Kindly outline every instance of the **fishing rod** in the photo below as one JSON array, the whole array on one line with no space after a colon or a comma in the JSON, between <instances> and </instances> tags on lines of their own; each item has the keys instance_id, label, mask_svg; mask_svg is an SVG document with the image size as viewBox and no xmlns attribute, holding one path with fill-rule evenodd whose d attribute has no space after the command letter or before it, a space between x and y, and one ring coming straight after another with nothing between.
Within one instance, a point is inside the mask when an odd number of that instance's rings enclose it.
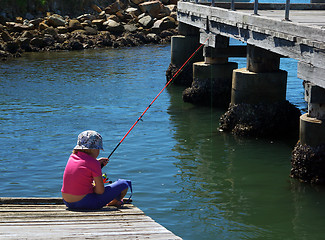
<instances>
[{"instance_id":1,"label":"fishing rod","mask_svg":"<svg viewBox=\"0 0 325 240\"><path fill-rule=\"evenodd\" d=\"M165 89L180 72L188 63L193 57L205 44L209 38L207 38L204 43L201 44L185 62L172 77L165 85L157 95L151 102L148 106L139 117L127 132L119 142L113 150L108 157L108 159L111 157L116 150L121 144L131 131L142 118L144 115L156 100Z\"/></svg>"}]
</instances>

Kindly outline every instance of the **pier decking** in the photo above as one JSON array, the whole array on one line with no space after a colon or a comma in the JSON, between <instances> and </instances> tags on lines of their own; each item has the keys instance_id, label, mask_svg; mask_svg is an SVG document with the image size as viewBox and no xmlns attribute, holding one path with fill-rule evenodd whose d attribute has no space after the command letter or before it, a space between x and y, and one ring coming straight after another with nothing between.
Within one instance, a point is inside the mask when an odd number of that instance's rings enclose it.
<instances>
[{"instance_id":1,"label":"pier decking","mask_svg":"<svg viewBox=\"0 0 325 240\"><path fill-rule=\"evenodd\" d=\"M112 207L106 207L100 210L94 211L68 211L60 198L0 198L0 239L60 239L64 238L75 239L167 239L182 239L175 235L143 213L140 209L131 204L125 204L123 208L119 209Z\"/></svg>"}]
</instances>

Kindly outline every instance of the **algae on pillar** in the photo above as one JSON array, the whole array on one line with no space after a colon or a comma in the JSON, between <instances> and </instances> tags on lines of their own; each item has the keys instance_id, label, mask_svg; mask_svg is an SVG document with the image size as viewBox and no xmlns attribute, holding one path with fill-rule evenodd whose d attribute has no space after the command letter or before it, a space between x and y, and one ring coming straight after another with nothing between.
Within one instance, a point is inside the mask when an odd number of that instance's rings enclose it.
<instances>
[{"instance_id":1,"label":"algae on pillar","mask_svg":"<svg viewBox=\"0 0 325 240\"><path fill-rule=\"evenodd\" d=\"M172 37L171 42L171 62L166 72L166 78L168 82L180 68L187 60L196 50L200 46L199 39L199 29L186 24L180 22L178 27L178 31L179 35ZM191 85L193 77L193 70L192 66L193 62L199 61L203 60L202 51L201 49L188 63L173 81L174 84L183 85L187 87Z\"/></svg>"},{"instance_id":2,"label":"algae on pillar","mask_svg":"<svg viewBox=\"0 0 325 240\"><path fill-rule=\"evenodd\" d=\"M225 53L229 47L229 38L217 35L215 41L216 43L214 48L205 46L203 50L204 61L200 62L195 62L193 65L193 80L192 85L183 92L183 100L190 103L221 107L228 107L230 100L231 83L232 75L232 71L238 67L238 64L233 62L228 62L228 56L220 53L219 52L221 48Z\"/></svg>"},{"instance_id":3,"label":"algae on pillar","mask_svg":"<svg viewBox=\"0 0 325 240\"><path fill-rule=\"evenodd\" d=\"M286 100L286 92L287 72L279 69L280 61L280 56L264 49L248 45L247 48L247 68L239 69L234 70L233 74L231 96L231 103L228 110L220 119L220 130L229 131L236 135L243 136L265 137L270 136L276 137L294 135L298 133L300 111L294 106Z\"/></svg>"},{"instance_id":4,"label":"algae on pillar","mask_svg":"<svg viewBox=\"0 0 325 240\"><path fill-rule=\"evenodd\" d=\"M292 153L292 158L291 162L292 166L290 176L304 182L320 184L325 184L325 89L314 85L306 81L305 86L305 99L308 103L308 112L300 116L300 129L299 140Z\"/></svg>"}]
</instances>

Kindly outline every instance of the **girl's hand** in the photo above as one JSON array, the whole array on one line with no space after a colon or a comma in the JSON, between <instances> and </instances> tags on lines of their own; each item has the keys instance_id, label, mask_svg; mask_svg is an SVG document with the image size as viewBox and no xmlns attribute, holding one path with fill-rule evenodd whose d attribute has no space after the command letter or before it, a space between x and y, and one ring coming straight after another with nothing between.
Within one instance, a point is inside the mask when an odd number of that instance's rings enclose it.
<instances>
[{"instance_id":1,"label":"girl's hand","mask_svg":"<svg viewBox=\"0 0 325 240\"><path fill-rule=\"evenodd\" d=\"M107 165L107 164L109 160L108 158L98 158L100 159L96 159L100 162L102 168Z\"/></svg>"}]
</instances>

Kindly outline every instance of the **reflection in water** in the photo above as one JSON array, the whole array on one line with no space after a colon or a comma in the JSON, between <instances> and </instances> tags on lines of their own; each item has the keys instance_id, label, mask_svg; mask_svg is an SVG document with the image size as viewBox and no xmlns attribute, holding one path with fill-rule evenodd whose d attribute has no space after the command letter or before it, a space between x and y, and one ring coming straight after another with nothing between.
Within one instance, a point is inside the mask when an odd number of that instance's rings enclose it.
<instances>
[{"instance_id":1,"label":"reflection in water","mask_svg":"<svg viewBox=\"0 0 325 240\"><path fill-rule=\"evenodd\" d=\"M176 161L175 165L179 168L177 182L181 187L179 194L180 202L174 210L182 215L187 215L184 219L189 228L194 229L195 238L208 239L305 239L305 235L320 237L315 230L321 231L321 225L325 224L324 211L312 212L314 206L307 204L303 205L296 198L306 198L292 185L307 188L289 177L290 165L290 156L293 145L291 145L292 140L275 142L270 140L248 139L236 139L229 134L218 131L217 120L223 112L213 109L197 107L179 101L181 89L174 87L168 89L172 100L168 110L175 129L174 138L177 142L174 148ZM323 201L321 195L325 194L324 189L313 195L317 201ZM312 220L315 216L319 222L315 224ZM310 195L314 190L309 188Z\"/></svg>"}]
</instances>

